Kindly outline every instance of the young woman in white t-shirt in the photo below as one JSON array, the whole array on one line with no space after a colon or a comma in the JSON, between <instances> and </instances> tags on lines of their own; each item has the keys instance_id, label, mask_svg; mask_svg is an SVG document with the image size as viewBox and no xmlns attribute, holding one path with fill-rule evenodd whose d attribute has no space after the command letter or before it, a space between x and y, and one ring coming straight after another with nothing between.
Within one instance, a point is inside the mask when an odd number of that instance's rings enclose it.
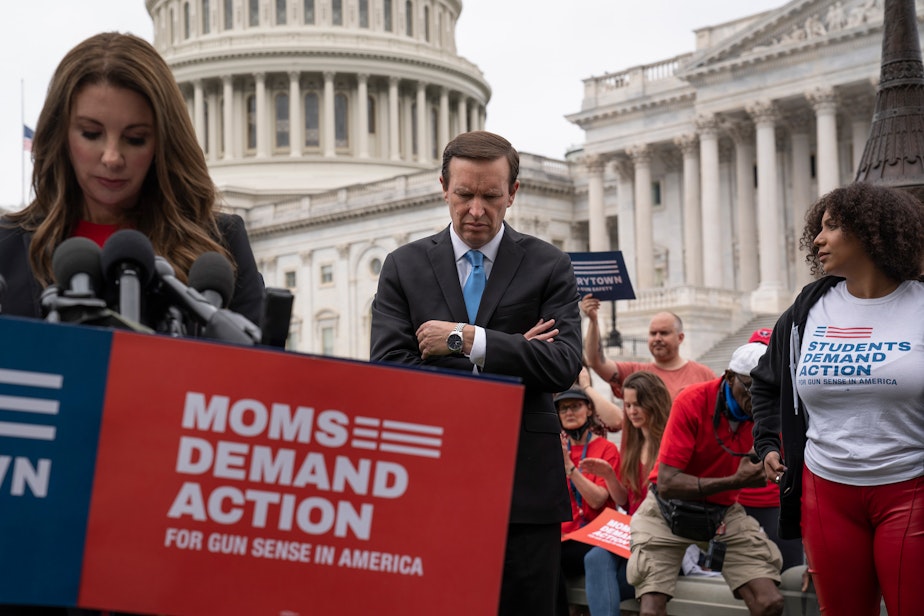
<instances>
[{"instance_id":1,"label":"young woman in white t-shirt","mask_svg":"<svg viewBox=\"0 0 924 616\"><path fill-rule=\"evenodd\" d=\"M751 375L755 446L769 480L781 485L780 536L791 539L801 534L822 611L833 614L879 614L882 597L890 614L919 613L924 599L924 485L924 284L920 280L924 243L924 206L907 192L859 182L826 194L808 211L802 241L814 272L825 276L807 286L774 327L769 349Z\"/></svg>"}]
</instances>

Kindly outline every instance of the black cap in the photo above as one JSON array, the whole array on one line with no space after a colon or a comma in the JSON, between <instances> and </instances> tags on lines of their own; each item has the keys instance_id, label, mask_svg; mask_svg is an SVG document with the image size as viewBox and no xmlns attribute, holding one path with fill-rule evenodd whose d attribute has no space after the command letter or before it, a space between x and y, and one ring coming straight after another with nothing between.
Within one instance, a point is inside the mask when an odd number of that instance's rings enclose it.
<instances>
[{"instance_id":1,"label":"black cap","mask_svg":"<svg viewBox=\"0 0 924 616\"><path fill-rule=\"evenodd\" d=\"M557 405L559 401L570 399L579 399L589 403L590 399L581 387L577 386L573 386L565 391L558 393L553 396L553 402Z\"/></svg>"}]
</instances>

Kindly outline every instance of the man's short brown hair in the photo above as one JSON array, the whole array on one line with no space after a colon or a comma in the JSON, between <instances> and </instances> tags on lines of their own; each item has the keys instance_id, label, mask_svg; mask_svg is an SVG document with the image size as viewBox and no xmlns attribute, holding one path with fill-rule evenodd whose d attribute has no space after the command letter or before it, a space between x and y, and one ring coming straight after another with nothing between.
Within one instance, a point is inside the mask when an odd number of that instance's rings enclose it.
<instances>
[{"instance_id":1,"label":"man's short brown hair","mask_svg":"<svg viewBox=\"0 0 924 616\"><path fill-rule=\"evenodd\" d=\"M449 164L452 158L456 157L474 160L491 161L501 158L506 158L509 168L509 177L508 186L512 192L514 184L517 180L519 169L519 154L507 140L499 135L486 131L472 131L459 134L456 138L448 143L443 152L441 174L444 187L449 185Z\"/></svg>"}]
</instances>

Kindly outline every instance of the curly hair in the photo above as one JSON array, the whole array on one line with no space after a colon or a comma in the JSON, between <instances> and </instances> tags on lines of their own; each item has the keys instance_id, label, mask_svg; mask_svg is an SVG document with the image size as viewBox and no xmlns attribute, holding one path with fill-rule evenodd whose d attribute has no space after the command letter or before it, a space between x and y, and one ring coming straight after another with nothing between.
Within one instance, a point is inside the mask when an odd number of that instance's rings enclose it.
<instances>
[{"instance_id":1,"label":"curly hair","mask_svg":"<svg viewBox=\"0 0 924 616\"><path fill-rule=\"evenodd\" d=\"M825 275L818 257L818 248L813 242L822 229L822 219L826 212L840 227L845 234L857 238L874 265L888 278L899 281L918 279L921 274L924 255L924 205L905 190L858 182L834 190L821 197L806 213L805 224L799 246L807 251L806 262L815 276Z\"/></svg>"},{"instance_id":2,"label":"curly hair","mask_svg":"<svg viewBox=\"0 0 924 616\"><path fill-rule=\"evenodd\" d=\"M86 86L106 84L139 93L154 112L155 153L133 214L132 224L150 239L156 253L165 257L175 266L178 278L184 280L193 261L204 252L216 250L231 260L230 252L220 243L216 207L218 192L210 177L203 153L198 144L184 99L166 62L149 43L134 35L111 32L98 34L83 41L66 54L54 73L36 126L32 150L34 163L32 181L35 198L24 210L7 216L8 220L33 233L30 249L30 259L35 276L45 284L52 282L51 261L54 248L70 235L82 215L81 190L69 157L68 132L75 98Z\"/></svg>"},{"instance_id":3,"label":"curly hair","mask_svg":"<svg viewBox=\"0 0 924 616\"><path fill-rule=\"evenodd\" d=\"M632 389L636 392L636 403L645 410L648 418L648 438L628 420L624 421L621 447L620 480L631 493L642 495L644 486L639 483L639 468L643 452L647 447L648 455L648 464L643 473L646 479L656 461L662 436L666 425L672 402L670 394L662 379L652 372L640 371L631 374L625 379L622 386L623 390Z\"/></svg>"}]
</instances>

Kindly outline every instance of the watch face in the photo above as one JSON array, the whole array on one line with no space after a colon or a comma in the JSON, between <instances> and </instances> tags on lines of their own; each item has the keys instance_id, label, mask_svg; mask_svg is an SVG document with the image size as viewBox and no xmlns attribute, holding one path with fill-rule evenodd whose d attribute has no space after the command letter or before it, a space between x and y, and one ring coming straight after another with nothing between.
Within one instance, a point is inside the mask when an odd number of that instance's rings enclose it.
<instances>
[{"instance_id":1,"label":"watch face","mask_svg":"<svg viewBox=\"0 0 924 616\"><path fill-rule=\"evenodd\" d=\"M452 332L449 336L447 341L447 345L450 351L454 352L458 352L462 350L463 344L462 336L457 332Z\"/></svg>"}]
</instances>

